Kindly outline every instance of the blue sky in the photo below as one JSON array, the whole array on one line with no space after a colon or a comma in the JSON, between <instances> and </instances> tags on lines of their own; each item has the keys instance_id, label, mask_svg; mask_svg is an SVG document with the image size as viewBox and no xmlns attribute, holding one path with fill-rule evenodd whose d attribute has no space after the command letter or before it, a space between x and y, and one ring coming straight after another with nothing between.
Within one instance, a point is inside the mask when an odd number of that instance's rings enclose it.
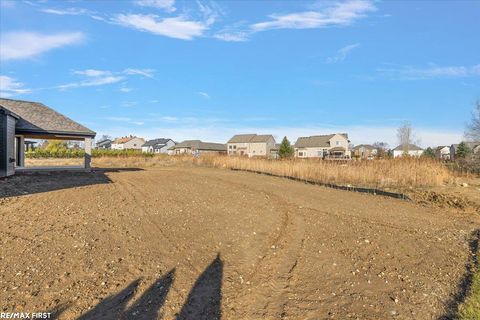
<instances>
[{"instance_id":1,"label":"blue sky","mask_svg":"<svg viewBox=\"0 0 480 320\"><path fill-rule=\"evenodd\" d=\"M0 94L4 97L40 101L95 130L99 134L117 136L136 134L146 138L167 137L180 141L186 139L224 142L234 133L272 133L279 141L285 134L293 141L299 136L348 131L353 144L386 141L393 147L396 143L396 128L405 121L411 122L421 146L449 144L460 140L476 99L480 99L480 26L480 1L376 1L362 0L340 1L183 1L179 0L67 1L0 1Z\"/></svg>"}]
</instances>

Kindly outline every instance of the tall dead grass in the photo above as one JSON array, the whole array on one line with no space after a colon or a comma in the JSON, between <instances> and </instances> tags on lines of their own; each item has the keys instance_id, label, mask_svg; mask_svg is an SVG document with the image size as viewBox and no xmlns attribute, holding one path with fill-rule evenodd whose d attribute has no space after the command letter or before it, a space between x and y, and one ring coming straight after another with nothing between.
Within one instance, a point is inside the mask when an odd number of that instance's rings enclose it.
<instances>
[{"instance_id":1,"label":"tall dead grass","mask_svg":"<svg viewBox=\"0 0 480 320\"><path fill-rule=\"evenodd\" d=\"M117 158L119 157L110 157L92 158L93 167L138 167L142 168L178 165L195 165L218 168L257 171L282 176L286 176L315 181L334 184L382 188L395 188L428 187L441 186L455 181L455 174L443 164L434 160L423 158L406 158L366 161L332 161L299 159L283 160L271 160L254 158L202 155L199 159L191 156L177 156L157 155L153 157L140 157L136 156Z\"/></svg>"},{"instance_id":2,"label":"tall dead grass","mask_svg":"<svg viewBox=\"0 0 480 320\"><path fill-rule=\"evenodd\" d=\"M454 174L440 162L428 159L405 158L369 161L348 161L340 162L336 161L310 160L299 159L285 160L252 159L236 157L203 157L197 160L198 164L214 167L256 171L282 176L286 176L326 183L346 185L375 187L384 188L392 187L399 188L440 186L454 181Z\"/></svg>"}]
</instances>

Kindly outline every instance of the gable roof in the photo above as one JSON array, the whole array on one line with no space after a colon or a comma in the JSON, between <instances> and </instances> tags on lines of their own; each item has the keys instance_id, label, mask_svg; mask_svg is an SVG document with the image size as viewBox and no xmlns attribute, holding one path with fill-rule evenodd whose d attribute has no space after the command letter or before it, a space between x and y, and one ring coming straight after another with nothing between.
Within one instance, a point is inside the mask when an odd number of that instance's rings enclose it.
<instances>
[{"instance_id":1,"label":"gable roof","mask_svg":"<svg viewBox=\"0 0 480 320\"><path fill-rule=\"evenodd\" d=\"M407 144L409 145L400 145L393 149L395 151L404 151L406 148L409 151L418 151L423 150L422 148L416 145L412 144Z\"/></svg>"},{"instance_id":2,"label":"gable roof","mask_svg":"<svg viewBox=\"0 0 480 320\"><path fill-rule=\"evenodd\" d=\"M218 143L204 142L203 142L199 140L186 140L182 142L175 145L168 149L172 150L180 148L186 148L198 150L222 151L226 151L227 149L225 144Z\"/></svg>"},{"instance_id":3,"label":"gable roof","mask_svg":"<svg viewBox=\"0 0 480 320\"><path fill-rule=\"evenodd\" d=\"M104 139L99 141L95 144L98 146L111 144L113 142L109 139Z\"/></svg>"},{"instance_id":4,"label":"gable roof","mask_svg":"<svg viewBox=\"0 0 480 320\"><path fill-rule=\"evenodd\" d=\"M305 137L299 137L296 142L294 146L294 147L298 148L315 147L330 147L330 139L337 135L337 134L342 136L346 139L348 140L348 134L346 133L338 133L336 134L320 135Z\"/></svg>"},{"instance_id":5,"label":"gable roof","mask_svg":"<svg viewBox=\"0 0 480 320\"><path fill-rule=\"evenodd\" d=\"M226 143L257 143L268 142L269 138L273 138L273 135L267 135L269 134L264 135L250 134L237 134L239 135L235 135Z\"/></svg>"},{"instance_id":6,"label":"gable roof","mask_svg":"<svg viewBox=\"0 0 480 320\"><path fill-rule=\"evenodd\" d=\"M272 138L273 140L273 136L271 135L256 135L249 141L252 143L260 143L267 142Z\"/></svg>"},{"instance_id":7,"label":"gable roof","mask_svg":"<svg viewBox=\"0 0 480 320\"><path fill-rule=\"evenodd\" d=\"M59 113L47 106L41 103L19 100L0 98L0 106L13 113L19 117L16 124L16 132L27 134L48 134L69 135L85 137L94 137L96 133L82 125Z\"/></svg>"},{"instance_id":8,"label":"gable roof","mask_svg":"<svg viewBox=\"0 0 480 320\"><path fill-rule=\"evenodd\" d=\"M138 139L144 142L144 139L136 136L127 136L125 137L117 138L111 143L116 144L124 144L134 139Z\"/></svg>"},{"instance_id":9,"label":"gable roof","mask_svg":"<svg viewBox=\"0 0 480 320\"><path fill-rule=\"evenodd\" d=\"M246 143L250 142L251 139L257 135L255 134L237 134L239 135L235 135L226 143Z\"/></svg>"},{"instance_id":10,"label":"gable roof","mask_svg":"<svg viewBox=\"0 0 480 320\"><path fill-rule=\"evenodd\" d=\"M464 143L472 150L480 146L480 141L469 141ZM452 144L452 146L455 152L457 151L459 144Z\"/></svg>"},{"instance_id":11,"label":"gable roof","mask_svg":"<svg viewBox=\"0 0 480 320\"><path fill-rule=\"evenodd\" d=\"M160 139L154 139L146 141L142 146L143 147L151 147L149 146L160 147L165 145L169 142L168 141L172 140L173 141L172 139L162 138L158 138Z\"/></svg>"},{"instance_id":12,"label":"gable roof","mask_svg":"<svg viewBox=\"0 0 480 320\"><path fill-rule=\"evenodd\" d=\"M352 149L355 150L360 150L358 149L363 148L371 150L378 149L376 148L372 145L366 144L361 144L356 146Z\"/></svg>"}]
</instances>

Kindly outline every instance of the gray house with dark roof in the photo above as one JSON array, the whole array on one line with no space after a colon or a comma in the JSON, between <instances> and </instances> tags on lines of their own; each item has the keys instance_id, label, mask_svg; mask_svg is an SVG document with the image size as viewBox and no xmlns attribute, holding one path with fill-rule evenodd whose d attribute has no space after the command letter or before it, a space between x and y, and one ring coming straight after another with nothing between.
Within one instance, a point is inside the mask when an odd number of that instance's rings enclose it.
<instances>
[{"instance_id":1,"label":"gray house with dark roof","mask_svg":"<svg viewBox=\"0 0 480 320\"><path fill-rule=\"evenodd\" d=\"M40 103L18 100L0 98L0 178L14 174L16 170L25 170L24 158L25 148L25 138L34 139L79 140L84 141L85 155L85 161L82 169L90 170L92 140L95 136L95 132L59 113L47 106Z\"/></svg>"},{"instance_id":2,"label":"gray house with dark roof","mask_svg":"<svg viewBox=\"0 0 480 320\"><path fill-rule=\"evenodd\" d=\"M160 138L161 139L157 139L149 140L146 142L141 146L142 150L142 152L149 153L161 153L165 154L168 153L168 149L172 147L176 144L172 139Z\"/></svg>"}]
</instances>

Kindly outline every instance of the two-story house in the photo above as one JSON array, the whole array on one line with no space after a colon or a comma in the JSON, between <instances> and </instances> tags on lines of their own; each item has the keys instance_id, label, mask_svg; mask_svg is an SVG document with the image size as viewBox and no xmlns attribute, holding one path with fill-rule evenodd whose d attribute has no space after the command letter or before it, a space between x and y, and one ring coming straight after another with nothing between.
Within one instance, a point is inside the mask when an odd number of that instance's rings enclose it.
<instances>
[{"instance_id":1,"label":"two-story house","mask_svg":"<svg viewBox=\"0 0 480 320\"><path fill-rule=\"evenodd\" d=\"M275 138L271 135L244 134L240 134L232 137L227 143L228 155L238 155L251 157L258 156L269 157L272 149L274 149L276 145Z\"/></svg>"},{"instance_id":2,"label":"two-story house","mask_svg":"<svg viewBox=\"0 0 480 320\"><path fill-rule=\"evenodd\" d=\"M159 153L166 154L168 153L168 149L174 146L175 142L171 139L159 138L161 139L156 139L150 140L146 142L142 145L142 152L147 153Z\"/></svg>"},{"instance_id":3,"label":"two-story house","mask_svg":"<svg viewBox=\"0 0 480 320\"><path fill-rule=\"evenodd\" d=\"M295 157L302 158L323 158L327 157L342 158L350 156L348 133L335 133L337 134L322 135L303 137L299 137L294 145L295 153Z\"/></svg>"},{"instance_id":4,"label":"two-story house","mask_svg":"<svg viewBox=\"0 0 480 320\"><path fill-rule=\"evenodd\" d=\"M142 149L142 145L145 144L145 140L142 138L137 137L133 136L128 136L130 137L124 137L115 139L111 145L111 149L116 150L130 150L128 149L140 150Z\"/></svg>"}]
</instances>

